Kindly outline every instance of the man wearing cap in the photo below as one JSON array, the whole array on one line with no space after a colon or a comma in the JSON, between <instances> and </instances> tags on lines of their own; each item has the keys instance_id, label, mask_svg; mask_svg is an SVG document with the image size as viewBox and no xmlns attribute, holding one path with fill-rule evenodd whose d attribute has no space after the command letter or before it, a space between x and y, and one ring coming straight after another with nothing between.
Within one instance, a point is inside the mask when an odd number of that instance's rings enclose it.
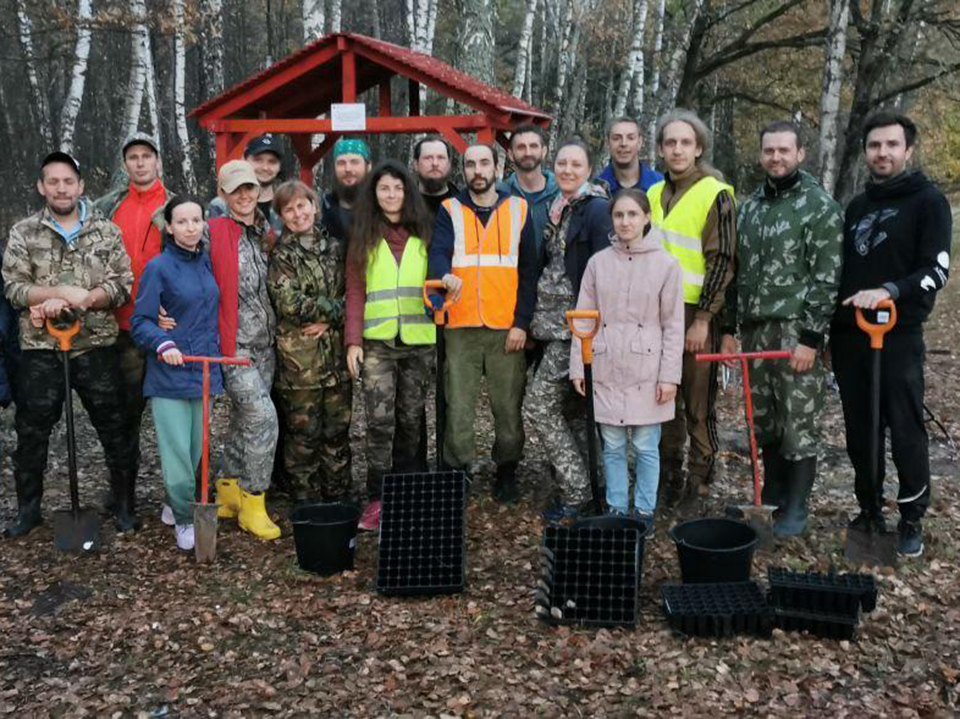
<instances>
[{"instance_id":1,"label":"man wearing cap","mask_svg":"<svg viewBox=\"0 0 960 719\"><path fill-rule=\"evenodd\" d=\"M157 143L149 134L137 132L126 139L121 150L121 161L129 179L128 187L106 194L92 204L120 229L124 246L129 257L134 280L130 300L115 311L119 330L115 344L124 381L124 394L131 426L131 435L135 456L139 459L139 439L142 414L146 404L142 391L145 368L145 356L130 337L130 320L140 278L147 263L161 252L161 235L164 225L163 213L166 202L171 198L160 177L161 165Z\"/></svg>"},{"instance_id":2,"label":"man wearing cap","mask_svg":"<svg viewBox=\"0 0 960 719\"><path fill-rule=\"evenodd\" d=\"M78 162L65 152L50 153L42 163L37 187L46 207L12 227L1 267L7 298L18 313L22 354L16 378L16 415L17 447L14 453L14 473L18 504L18 520L4 531L6 536L24 536L41 522L41 503L50 433L60 417L65 394L62 365L55 339L45 329L45 320L58 318L65 309L78 313L81 331L73 337L70 358L72 387L78 393L103 446L113 497L112 509L118 530L127 532L139 526L134 511L134 478L137 465L121 388L122 379L115 345L118 329L115 311L129 300L134 277L119 229L81 197L84 187Z\"/></svg>"},{"instance_id":3,"label":"man wearing cap","mask_svg":"<svg viewBox=\"0 0 960 719\"><path fill-rule=\"evenodd\" d=\"M283 227L282 218L273 210L273 198L274 190L282 181L281 175L283 156L279 140L270 133L252 139L247 145L244 152L244 159L253 166L260 188L260 192L257 206L267 220L272 230L279 235ZM207 220L228 215L227 207L222 197L218 196L209 203L207 209Z\"/></svg>"},{"instance_id":4,"label":"man wearing cap","mask_svg":"<svg viewBox=\"0 0 960 719\"><path fill-rule=\"evenodd\" d=\"M352 208L362 181L371 168L371 156L369 148L363 140L342 138L335 143L332 153L334 165L334 189L324 194L321 204L321 223L331 236L344 241L348 241L348 233L352 216Z\"/></svg>"},{"instance_id":5,"label":"man wearing cap","mask_svg":"<svg viewBox=\"0 0 960 719\"><path fill-rule=\"evenodd\" d=\"M242 159L224 163L218 174L218 192L227 209L227 214L208 221L212 270L220 291L219 322L222 355L251 358L251 367L223 366L224 388L230 404L230 417L223 462L225 478L216 482L220 518L237 518L240 528L264 540L277 539L281 532L266 513L265 494L270 485L278 433L278 418L271 396L275 363L274 345L276 318L268 292L267 277L267 253L276 238L258 205L261 184L252 164Z\"/></svg>"}]
</instances>

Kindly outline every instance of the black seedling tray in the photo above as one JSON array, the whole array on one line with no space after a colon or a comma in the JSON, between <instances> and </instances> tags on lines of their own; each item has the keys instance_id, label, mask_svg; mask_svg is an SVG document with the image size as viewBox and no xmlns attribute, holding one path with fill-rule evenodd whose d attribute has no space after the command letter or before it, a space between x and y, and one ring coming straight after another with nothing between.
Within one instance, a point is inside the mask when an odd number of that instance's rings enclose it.
<instances>
[{"instance_id":1,"label":"black seedling tray","mask_svg":"<svg viewBox=\"0 0 960 719\"><path fill-rule=\"evenodd\" d=\"M786 631L806 631L813 635L821 638L850 640L854 638L859 622L859 613L852 614L841 614L808 610L800 610L774 607L774 622L777 627Z\"/></svg>"},{"instance_id":2,"label":"black seedling tray","mask_svg":"<svg viewBox=\"0 0 960 719\"><path fill-rule=\"evenodd\" d=\"M773 624L773 618L762 589L754 582L734 582L730 583L701 583L661 586L661 593L663 610L672 629L689 636L712 637L725 637L737 634L751 634L759 636L770 636Z\"/></svg>"},{"instance_id":3,"label":"black seedling tray","mask_svg":"<svg viewBox=\"0 0 960 719\"><path fill-rule=\"evenodd\" d=\"M827 574L812 572L796 572L778 567L768 567L768 579L770 587L769 598L770 604L777 607L854 615L861 609L866 613L876 608L878 593L875 576L867 574Z\"/></svg>"},{"instance_id":4,"label":"black seedling tray","mask_svg":"<svg viewBox=\"0 0 960 719\"><path fill-rule=\"evenodd\" d=\"M377 590L383 594L398 595L427 595L456 593L464 590L466 582L465 503L465 474L459 471L385 475L383 482L377 577Z\"/></svg>"},{"instance_id":5,"label":"black seedling tray","mask_svg":"<svg viewBox=\"0 0 960 719\"><path fill-rule=\"evenodd\" d=\"M549 526L544 529L542 552L542 577L537 590L537 613L549 623L607 626L636 625L638 613L637 597L643 554L643 536L635 529L570 528Z\"/></svg>"}]
</instances>

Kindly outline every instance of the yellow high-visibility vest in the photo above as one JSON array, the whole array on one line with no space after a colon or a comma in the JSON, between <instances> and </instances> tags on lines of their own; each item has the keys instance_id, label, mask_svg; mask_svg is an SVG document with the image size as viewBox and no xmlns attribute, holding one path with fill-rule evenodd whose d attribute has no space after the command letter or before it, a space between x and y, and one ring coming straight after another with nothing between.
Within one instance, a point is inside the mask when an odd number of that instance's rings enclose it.
<instances>
[{"instance_id":1,"label":"yellow high-visibility vest","mask_svg":"<svg viewBox=\"0 0 960 719\"><path fill-rule=\"evenodd\" d=\"M381 239L368 260L366 276L366 299L364 309L363 334L364 339L389 340L399 335L403 343L410 345L421 345L434 344L436 340L436 329L432 319L426 316L422 293L427 273L427 254L425 246L419 238L412 236L407 240L399 267L385 239Z\"/></svg>"},{"instance_id":2,"label":"yellow high-visibility vest","mask_svg":"<svg viewBox=\"0 0 960 719\"><path fill-rule=\"evenodd\" d=\"M702 291L706 269L706 263L702 247L702 234L708 216L719 193L725 190L734 198L734 188L710 176L705 176L688 189L665 218L661 200L666 181L659 181L646 192L651 205L651 223L662 229L664 236L664 248L677 259L682 271L684 303L697 305Z\"/></svg>"}]
</instances>

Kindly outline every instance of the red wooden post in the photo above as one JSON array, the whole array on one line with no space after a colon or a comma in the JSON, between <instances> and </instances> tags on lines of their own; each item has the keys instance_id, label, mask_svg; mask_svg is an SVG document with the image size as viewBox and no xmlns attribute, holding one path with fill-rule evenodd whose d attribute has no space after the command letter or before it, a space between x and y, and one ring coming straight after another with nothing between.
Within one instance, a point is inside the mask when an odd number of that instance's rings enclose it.
<instances>
[{"instance_id":1,"label":"red wooden post","mask_svg":"<svg viewBox=\"0 0 960 719\"><path fill-rule=\"evenodd\" d=\"M300 180L312 188L314 184L314 167L315 163L312 159L311 155L312 151L310 139L311 135L297 134L289 134L290 138L299 163Z\"/></svg>"},{"instance_id":2,"label":"red wooden post","mask_svg":"<svg viewBox=\"0 0 960 719\"><path fill-rule=\"evenodd\" d=\"M482 127L477 132L477 141L480 143L491 144L494 140L494 130L489 127Z\"/></svg>"},{"instance_id":3,"label":"red wooden post","mask_svg":"<svg viewBox=\"0 0 960 719\"><path fill-rule=\"evenodd\" d=\"M347 50L341 55L342 69L342 101L345 103L352 103L356 102L356 56L352 50Z\"/></svg>"},{"instance_id":4,"label":"red wooden post","mask_svg":"<svg viewBox=\"0 0 960 719\"><path fill-rule=\"evenodd\" d=\"M392 116L392 109L391 90L390 77L380 82L379 89L379 117L388 117Z\"/></svg>"},{"instance_id":5,"label":"red wooden post","mask_svg":"<svg viewBox=\"0 0 960 719\"><path fill-rule=\"evenodd\" d=\"M444 125L440 125L436 128L442 136L448 140L457 152L463 154L468 146L467 141L452 127Z\"/></svg>"}]
</instances>

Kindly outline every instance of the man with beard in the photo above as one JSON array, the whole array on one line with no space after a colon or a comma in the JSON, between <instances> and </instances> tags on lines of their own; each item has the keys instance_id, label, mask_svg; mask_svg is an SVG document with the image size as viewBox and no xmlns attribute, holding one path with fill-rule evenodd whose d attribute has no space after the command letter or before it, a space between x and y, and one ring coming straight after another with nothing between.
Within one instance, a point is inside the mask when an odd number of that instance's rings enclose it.
<instances>
[{"instance_id":1,"label":"man with beard","mask_svg":"<svg viewBox=\"0 0 960 719\"><path fill-rule=\"evenodd\" d=\"M544 232L549 221L549 208L560 191L552 171L542 168L547 152L546 140L542 129L538 125L528 124L519 126L510 137L508 155L515 166L517 170L505 180L503 185L512 196L521 197L527 201L534 225L538 254L543 242Z\"/></svg>"},{"instance_id":2,"label":"man with beard","mask_svg":"<svg viewBox=\"0 0 960 719\"><path fill-rule=\"evenodd\" d=\"M451 153L448 143L439 136L430 135L421 139L415 144L413 152L414 168L422 196L432 215L435 216L442 202L447 199L455 197L461 192L450 180L452 172Z\"/></svg>"},{"instance_id":3,"label":"man with beard","mask_svg":"<svg viewBox=\"0 0 960 719\"><path fill-rule=\"evenodd\" d=\"M429 277L443 280L452 303L444 333L446 352L445 383L447 419L443 458L450 467L467 470L476 457L476 403L484 374L494 420L493 459L497 467L494 495L508 485L516 485L516 470L522 455L524 440L521 411L526 365L523 349L536 302L536 285L539 267L534 230L526 200L496 189L497 150L493 145L473 144L463 154L463 172L468 187L455 198L444 200L437 214L429 252Z\"/></svg>"},{"instance_id":4,"label":"man with beard","mask_svg":"<svg viewBox=\"0 0 960 719\"><path fill-rule=\"evenodd\" d=\"M270 227L278 237L283 229L282 219L273 207L274 192L283 179L281 175L283 156L278 140L270 133L252 139L247 145L244 152L244 159L253 166L260 186L260 195L258 201L258 208L265 216ZM207 220L228 215L226 203L219 195L207 205Z\"/></svg>"},{"instance_id":5,"label":"man with beard","mask_svg":"<svg viewBox=\"0 0 960 719\"><path fill-rule=\"evenodd\" d=\"M321 223L331 236L346 242L351 221L353 205L357 197L360 185L371 167L371 154L368 146L363 140L342 138L333 145L332 157L334 165L333 190L324 194L321 204Z\"/></svg>"},{"instance_id":6,"label":"man with beard","mask_svg":"<svg viewBox=\"0 0 960 719\"><path fill-rule=\"evenodd\" d=\"M721 351L728 354L740 351L734 332L739 329L744 352L785 349L793 352L790 362L758 362L750 369L756 437L762 452L764 468L763 503L777 506L773 531L780 536L800 535L807 525L807 504L816 477L819 413L824 403L825 369L819 357L835 308L840 273L843 222L841 208L813 177L799 168L805 156L799 130L792 122L769 123L760 133L760 163L766 175L765 181L743 204L738 211L736 280L729 286L724 309Z\"/></svg>"},{"instance_id":7,"label":"man with beard","mask_svg":"<svg viewBox=\"0 0 960 719\"><path fill-rule=\"evenodd\" d=\"M113 497L112 508L118 531L132 531L139 525L134 510L134 478L136 467L118 357L115 346L118 330L115 311L129 300L134 277L119 229L82 197L84 187L78 162L65 152L52 152L43 160L36 189L46 202L43 209L11 228L2 268L6 296L18 314L22 353L15 380L17 448L14 453L14 473L18 504L17 522L5 529L6 536L23 536L41 523L41 504L50 433L60 416L65 396L62 361L55 340L44 325L70 309L80 319L80 332L74 337L70 359L72 386L78 394L103 445Z\"/></svg>"},{"instance_id":8,"label":"man with beard","mask_svg":"<svg viewBox=\"0 0 960 719\"><path fill-rule=\"evenodd\" d=\"M598 177L607 184L611 198L621 189L634 187L645 192L664 178L659 172L643 164L638 157L643 145L643 140L637 121L629 117L623 116L612 120L608 126L607 143L611 161Z\"/></svg>"},{"instance_id":9,"label":"man with beard","mask_svg":"<svg viewBox=\"0 0 960 719\"><path fill-rule=\"evenodd\" d=\"M949 272L952 225L951 209L944 195L922 172L907 170L917 139L917 126L906 116L881 112L866 121L862 136L865 160L871 176L864 193L853 198L844 215L843 268L840 280L839 305L831 329L832 360L843 404L847 451L855 470L855 489L860 512L851 525L863 529L883 530L883 490L886 427L890 430L892 454L899 481L899 552L905 556L919 556L923 550L921 521L931 499L928 437L924 419L924 346L923 325L933 308L937 292L945 286ZM855 325L855 309L872 310L887 298L896 302L897 324L884 338L880 381L881 419L877 478L870 477L870 374L867 370L872 354L868 336Z\"/></svg>"}]
</instances>

